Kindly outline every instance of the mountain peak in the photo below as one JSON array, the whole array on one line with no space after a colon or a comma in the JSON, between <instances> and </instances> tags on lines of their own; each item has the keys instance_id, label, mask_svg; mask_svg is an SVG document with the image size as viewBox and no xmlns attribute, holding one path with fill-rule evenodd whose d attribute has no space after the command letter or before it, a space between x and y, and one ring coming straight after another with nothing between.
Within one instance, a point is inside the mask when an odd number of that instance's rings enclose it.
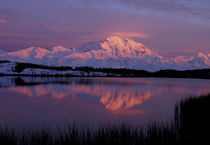
<instances>
[{"instance_id":1,"label":"mountain peak","mask_svg":"<svg viewBox=\"0 0 210 145\"><path fill-rule=\"evenodd\" d=\"M123 41L122 38L121 38L118 36L113 35L106 38L106 40L110 42L122 42Z\"/></svg>"},{"instance_id":2,"label":"mountain peak","mask_svg":"<svg viewBox=\"0 0 210 145\"><path fill-rule=\"evenodd\" d=\"M206 54L206 55L200 52L198 54L198 58L201 58L206 64L210 65L210 54Z\"/></svg>"},{"instance_id":3,"label":"mountain peak","mask_svg":"<svg viewBox=\"0 0 210 145\"><path fill-rule=\"evenodd\" d=\"M124 43L122 44L126 45L125 44L135 45L133 44L138 44L138 45L143 47L144 45L141 43L140 43L128 38L124 39L118 36L114 35L107 37L106 40L107 41L111 43L120 44Z\"/></svg>"},{"instance_id":4,"label":"mountain peak","mask_svg":"<svg viewBox=\"0 0 210 145\"><path fill-rule=\"evenodd\" d=\"M30 48L26 48L24 49L11 52L7 52L8 55L11 56L18 57L24 59L30 59L32 56L39 59L43 58L47 53L48 53L50 52L46 49L38 47L28 47Z\"/></svg>"},{"instance_id":5,"label":"mountain peak","mask_svg":"<svg viewBox=\"0 0 210 145\"><path fill-rule=\"evenodd\" d=\"M156 56L160 57L155 53L151 51L151 50L147 48L142 44L133 40L126 38L128 39L123 39L117 36L109 36L111 37L107 37L105 41L102 44L101 42L101 47L106 50L110 52L111 53L115 53L111 56L116 57L133 58L142 58L144 56Z\"/></svg>"},{"instance_id":6,"label":"mountain peak","mask_svg":"<svg viewBox=\"0 0 210 145\"><path fill-rule=\"evenodd\" d=\"M205 57L203 58L208 59L208 54L206 55L200 52L198 53L198 57Z\"/></svg>"},{"instance_id":7,"label":"mountain peak","mask_svg":"<svg viewBox=\"0 0 210 145\"><path fill-rule=\"evenodd\" d=\"M142 47L142 49L145 49L144 45L131 39L125 38L127 39L122 39L121 37L117 36L111 36L106 38L106 42L109 42L110 45L114 45L124 47L122 48L131 47L135 48L139 47Z\"/></svg>"},{"instance_id":8,"label":"mountain peak","mask_svg":"<svg viewBox=\"0 0 210 145\"><path fill-rule=\"evenodd\" d=\"M72 51L72 49L66 48L62 46L56 46L52 48L52 52L54 53L59 52Z\"/></svg>"}]
</instances>

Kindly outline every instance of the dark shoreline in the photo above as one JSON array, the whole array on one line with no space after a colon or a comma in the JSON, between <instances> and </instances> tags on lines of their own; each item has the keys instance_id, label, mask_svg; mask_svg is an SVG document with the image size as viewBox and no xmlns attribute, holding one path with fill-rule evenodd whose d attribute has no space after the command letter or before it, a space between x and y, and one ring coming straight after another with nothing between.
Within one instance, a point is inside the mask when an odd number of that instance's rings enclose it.
<instances>
[{"instance_id":1,"label":"dark shoreline","mask_svg":"<svg viewBox=\"0 0 210 145\"><path fill-rule=\"evenodd\" d=\"M78 76L74 77L56 76L57 77L51 76L52 77L38 76L29 76L31 75L23 76L19 76L13 75L15 76L11 76L7 75L9 76L0 76L0 80L4 78L7 78L7 82L11 82L14 86L34 86L39 85L56 84L63 84L69 85L67 84L72 84L72 79L77 79L79 80L74 83L83 84L92 84L96 83L93 81L97 78L98 79L108 78L109 79L113 78L124 79L130 78L137 79L163 79L165 78L148 77L112 77L100 77L102 76L94 77L84 77ZM11 87L10 85L4 85L4 83L1 83L0 86L0 88L4 88ZM25 80L26 78L35 79L40 79L42 80L34 81L29 81ZM193 79L197 80L200 78L184 78L187 81ZM174 78L166 78L164 79L176 79ZM177 79L183 79L183 78L175 78ZM209 80L207 79L202 79L205 80Z\"/></svg>"},{"instance_id":2,"label":"dark shoreline","mask_svg":"<svg viewBox=\"0 0 210 145\"><path fill-rule=\"evenodd\" d=\"M68 77L85 77L83 78L87 77L90 78L97 77L101 78L99 77L117 78L175 78L180 79L178 78L183 79L210 79L210 75L194 76L169 76L161 75L159 76L160 75L151 76L153 75L149 76L136 76L122 75L116 76L118 75L113 75L99 76L95 75L93 76L89 76L73 75L69 74L65 75L53 75L39 74L41 75L37 74L32 74L34 75L28 74L1 74L0 72L0 77L10 76L23 77L56 77L60 78L59 77L63 78ZM209 70L210 72L210 69Z\"/></svg>"}]
</instances>

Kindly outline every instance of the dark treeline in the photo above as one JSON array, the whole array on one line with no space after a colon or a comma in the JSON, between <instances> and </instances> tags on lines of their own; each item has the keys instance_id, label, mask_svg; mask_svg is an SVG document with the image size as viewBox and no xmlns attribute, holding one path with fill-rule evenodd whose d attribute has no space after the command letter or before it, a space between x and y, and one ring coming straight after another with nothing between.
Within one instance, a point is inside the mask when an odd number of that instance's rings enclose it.
<instances>
[{"instance_id":1,"label":"dark treeline","mask_svg":"<svg viewBox=\"0 0 210 145\"><path fill-rule=\"evenodd\" d=\"M17 63L17 64L13 69L14 72L18 72L19 73L23 71L23 70L27 68L38 69L44 69L61 71L65 71L69 70L76 71L80 71L88 73L93 72L99 72L106 73L106 76L121 77L159 77L178 78L201 78L210 79L210 69L204 69L186 70L182 71L169 69L170 70L162 70L154 72L148 72L150 71L132 69L120 68L96 68L84 66L85 67L77 67L73 68L70 66L49 66L36 64L28 63ZM53 75L47 74L32 74L35 76L51 76ZM76 75L67 74L62 76L67 76L71 77ZM0 63L7 63L10 61L0 61ZM23 74L27 76L29 74ZM0 74L3 75L8 75L6 74ZM61 75L58 74L58 76L61 76ZM20 74L15 74L18 75ZM31 75L30 73L29 76Z\"/></svg>"},{"instance_id":2,"label":"dark treeline","mask_svg":"<svg viewBox=\"0 0 210 145\"><path fill-rule=\"evenodd\" d=\"M49 66L36 64L28 63L17 63L17 64L14 69L15 72L22 72L24 69L29 68L34 68L43 69L54 70L61 71L72 70L72 67L68 66L57 66L59 67L53 66Z\"/></svg>"},{"instance_id":3,"label":"dark treeline","mask_svg":"<svg viewBox=\"0 0 210 145\"><path fill-rule=\"evenodd\" d=\"M210 69L196 69L194 70L186 70L182 71L174 70L161 70L157 72L152 73L152 77L164 77L179 78L201 78L210 79Z\"/></svg>"},{"instance_id":4,"label":"dark treeline","mask_svg":"<svg viewBox=\"0 0 210 145\"><path fill-rule=\"evenodd\" d=\"M34 64L24 63L17 63L17 65L14 70L14 71L19 72L23 71L26 68L33 68L46 69L62 71L71 70L77 71L92 72L100 72L107 73L107 76L112 76L131 77L163 77L182 78L203 78L210 79L210 69L205 69L187 70L183 71L173 70L162 70L155 72L151 72L143 70L139 70L122 68L102 68L84 67L76 67L73 69L72 67L66 66L68 67L60 66L61 67L47 66Z\"/></svg>"},{"instance_id":5,"label":"dark treeline","mask_svg":"<svg viewBox=\"0 0 210 145\"><path fill-rule=\"evenodd\" d=\"M5 60L0 60L0 64L3 63L9 63L11 61Z\"/></svg>"},{"instance_id":6,"label":"dark treeline","mask_svg":"<svg viewBox=\"0 0 210 145\"><path fill-rule=\"evenodd\" d=\"M167 123L154 123L144 128L131 126L127 124L113 125L108 125L93 129L88 127L81 127L75 124L68 124L62 128L57 128L51 127L47 125L40 127L26 128L22 128L8 127L0 124L0 144L3 145L210 145L209 131L210 121L209 117L210 109L210 95L206 96L200 96L199 98L195 98L195 97L187 99L176 105L175 110L174 117L174 121Z\"/></svg>"},{"instance_id":7,"label":"dark treeline","mask_svg":"<svg viewBox=\"0 0 210 145\"><path fill-rule=\"evenodd\" d=\"M76 67L75 70L78 70L88 72L103 72L111 75L114 74L119 74L119 76L126 77L161 77L178 78L203 78L210 79L210 69L204 69L186 70L182 71L174 70L168 69L170 70L162 70L155 72L151 72L143 70L128 69L122 68L117 69L113 68L101 68L83 67Z\"/></svg>"}]
</instances>

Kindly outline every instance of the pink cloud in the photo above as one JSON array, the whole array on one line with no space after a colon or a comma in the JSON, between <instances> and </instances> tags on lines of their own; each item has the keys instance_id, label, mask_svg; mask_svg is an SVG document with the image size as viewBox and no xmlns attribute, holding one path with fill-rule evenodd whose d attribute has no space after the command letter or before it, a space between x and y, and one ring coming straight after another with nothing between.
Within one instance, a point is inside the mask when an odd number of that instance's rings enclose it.
<instances>
[{"instance_id":1,"label":"pink cloud","mask_svg":"<svg viewBox=\"0 0 210 145\"><path fill-rule=\"evenodd\" d=\"M7 23L7 20L3 19L0 19L0 23Z\"/></svg>"},{"instance_id":2,"label":"pink cloud","mask_svg":"<svg viewBox=\"0 0 210 145\"><path fill-rule=\"evenodd\" d=\"M151 36L151 35L146 33L132 32L114 32L110 33L110 35L114 35L118 36L122 38L130 38L134 37L139 38L150 38Z\"/></svg>"}]
</instances>

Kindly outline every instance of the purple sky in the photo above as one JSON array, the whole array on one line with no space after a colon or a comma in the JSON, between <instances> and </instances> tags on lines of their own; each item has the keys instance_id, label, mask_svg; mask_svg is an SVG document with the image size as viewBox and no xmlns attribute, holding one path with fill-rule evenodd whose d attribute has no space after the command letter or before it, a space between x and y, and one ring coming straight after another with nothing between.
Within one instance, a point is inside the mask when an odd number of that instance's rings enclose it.
<instances>
[{"instance_id":1,"label":"purple sky","mask_svg":"<svg viewBox=\"0 0 210 145\"><path fill-rule=\"evenodd\" d=\"M197 52L210 53L210 0L201 0L197 1L193 0L178 0L174 1L168 0L93 0L5 0L0 2L0 49L3 50L10 51L24 48L32 46L38 46L46 48L49 48L56 45L61 45L69 48L74 47L74 48L89 41L101 40L107 37L107 36L116 34L135 39L161 55L166 56L174 56L183 55L188 56L197 54Z\"/></svg>"}]
</instances>

